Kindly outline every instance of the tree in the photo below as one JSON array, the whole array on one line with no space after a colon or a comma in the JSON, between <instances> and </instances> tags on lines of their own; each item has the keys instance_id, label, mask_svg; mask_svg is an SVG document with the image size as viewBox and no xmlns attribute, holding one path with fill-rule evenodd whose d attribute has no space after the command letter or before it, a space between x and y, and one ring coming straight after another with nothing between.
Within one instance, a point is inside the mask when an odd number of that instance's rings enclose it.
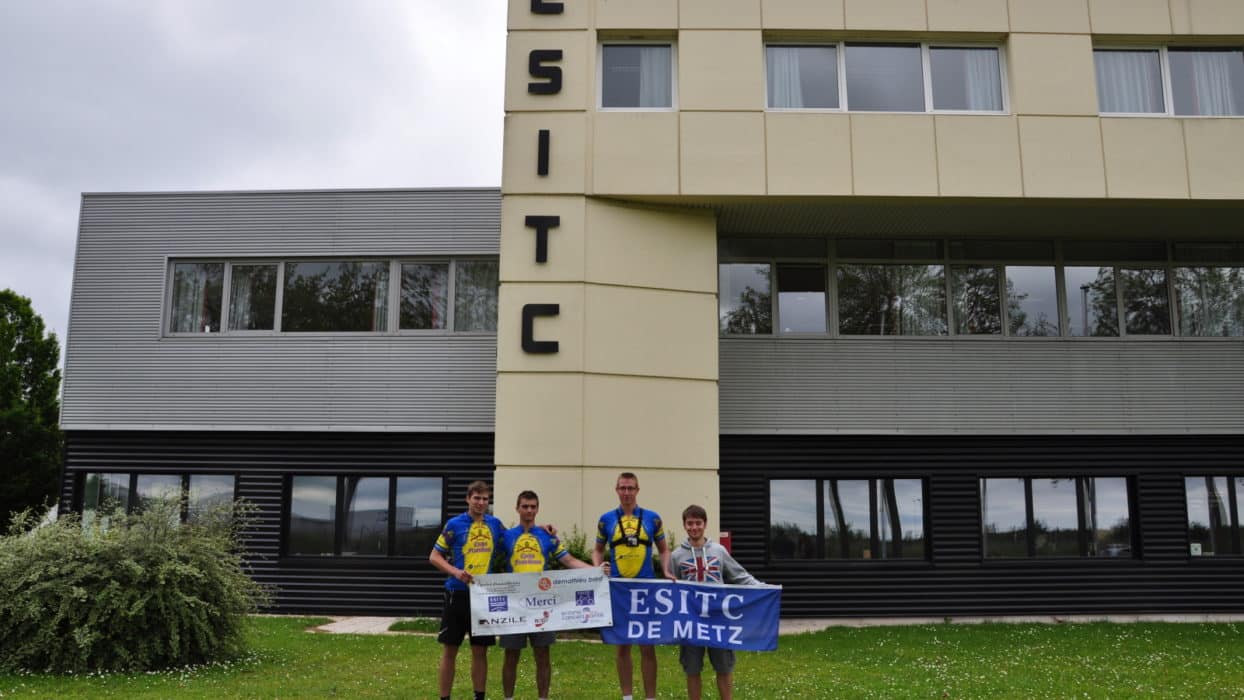
<instances>
[{"instance_id":1,"label":"tree","mask_svg":"<svg viewBox=\"0 0 1244 700\"><path fill-rule=\"evenodd\" d=\"M58 489L62 440L58 422L61 373L58 368L59 346L55 335L46 332L43 320L34 312L30 300L6 289L0 291L0 476L3 480L0 497L0 530L7 530L12 514L25 508L49 505Z\"/></svg>"}]
</instances>

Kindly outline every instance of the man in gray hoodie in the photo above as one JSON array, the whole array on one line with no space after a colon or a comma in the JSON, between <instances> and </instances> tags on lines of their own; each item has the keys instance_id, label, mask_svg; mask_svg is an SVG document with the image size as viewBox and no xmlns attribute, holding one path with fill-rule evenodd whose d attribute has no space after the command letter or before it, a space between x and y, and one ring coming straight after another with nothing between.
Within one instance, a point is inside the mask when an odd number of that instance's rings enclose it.
<instances>
[{"instance_id":1,"label":"man in gray hoodie","mask_svg":"<svg viewBox=\"0 0 1244 700\"><path fill-rule=\"evenodd\" d=\"M756 585L762 583L751 575L719 544L708 539L705 535L707 516L705 509L697 505L690 505L682 513L683 525L688 537L673 553L671 559L672 567L680 580L704 583ZM707 648L708 655L716 675L716 682L721 700L733 700L733 685L734 651L727 649ZM700 700L702 691L701 671L706 647L682 645L680 651L680 662L686 674L689 700Z\"/></svg>"}]
</instances>

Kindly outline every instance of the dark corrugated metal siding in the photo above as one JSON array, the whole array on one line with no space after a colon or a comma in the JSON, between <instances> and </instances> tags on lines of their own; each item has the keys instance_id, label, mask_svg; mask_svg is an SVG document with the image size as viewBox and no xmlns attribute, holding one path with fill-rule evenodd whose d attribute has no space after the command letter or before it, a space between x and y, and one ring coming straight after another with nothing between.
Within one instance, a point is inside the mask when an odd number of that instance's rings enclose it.
<instances>
[{"instance_id":1,"label":"dark corrugated metal siding","mask_svg":"<svg viewBox=\"0 0 1244 700\"><path fill-rule=\"evenodd\" d=\"M915 436L722 436L721 441L721 528L732 532L735 557L761 580L784 585L783 616L870 616L1244 612L1244 557L1189 558L1183 476L1197 474L1244 474L1244 436L1029 436L1023 437ZM926 525L931 551L928 561L766 562L767 482L771 478L883 476L919 476L928 480ZM983 476L1132 476L1136 494L1132 516L1140 556L1130 560L1073 559L983 560L981 556L979 478Z\"/></svg>"},{"instance_id":2,"label":"dark corrugated metal siding","mask_svg":"<svg viewBox=\"0 0 1244 700\"><path fill-rule=\"evenodd\" d=\"M400 476L441 476L446 478L445 512L448 517L463 511L466 485L476 479L492 480L493 436L480 433L428 433L418 434L78 431L66 434L67 454L62 503L69 507L78 495L72 493L79 475L86 472L225 473L237 475L237 494L258 506L256 524L245 533L252 576L274 588L276 611L325 614L440 614L443 577L422 557L414 559L379 559L335 557L311 560L280 557L281 517L286 474L388 474Z\"/></svg>"}]
</instances>

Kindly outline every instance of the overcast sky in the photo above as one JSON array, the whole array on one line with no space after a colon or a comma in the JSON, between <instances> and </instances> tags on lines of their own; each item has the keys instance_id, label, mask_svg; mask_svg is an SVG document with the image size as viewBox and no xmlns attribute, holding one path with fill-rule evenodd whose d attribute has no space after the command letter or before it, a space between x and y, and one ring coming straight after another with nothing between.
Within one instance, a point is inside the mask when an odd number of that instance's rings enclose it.
<instances>
[{"instance_id":1,"label":"overcast sky","mask_svg":"<svg viewBox=\"0 0 1244 700\"><path fill-rule=\"evenodd\" d=\"M0 0L0 286L27 296L64 345L81 192L367 187L496 186L500 185L506 2L493 0Z\"/></svg>"}]
</instances>

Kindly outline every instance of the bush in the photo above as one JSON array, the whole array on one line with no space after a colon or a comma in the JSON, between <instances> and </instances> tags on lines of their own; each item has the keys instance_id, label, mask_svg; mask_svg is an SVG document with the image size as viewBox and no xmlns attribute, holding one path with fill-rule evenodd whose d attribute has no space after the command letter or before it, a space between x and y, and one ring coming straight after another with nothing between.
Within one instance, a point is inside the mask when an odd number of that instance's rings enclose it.
<instances>
[{"instance_id":1,"label":"bush","mask_svg":"<svg viewBox=\"0 0 1244 700\"><path fill-rule=\"evenodd\" d=\"M246 575L242 562L239 536L247 513L237 506L220 508L189 524L178 524L178 502L152 504L139 514L117 513L84 526L78 515L67 515L40 528L38 516L28 512L16 517L7 535L0 538L0 672L31 671L79 673L93 671L144 671L183 666L236 657L243 650L245 617L267 601L265 590Z\"/></svg>"},{"instance_id":2,"label":"bush","mask_svg":"<svg viewBox=\"0 0 1244 700\"><path fill-rule=\"evenodd\" d=\"M577 525L572 525L570 533L559 535L563 544L569 553L576 558L589 564L592 564L592 555L594 544L594 539L591 547L589 547L586 535ZM566 568L559 563L557 568Z\"/></svg>"}]
</instances>

